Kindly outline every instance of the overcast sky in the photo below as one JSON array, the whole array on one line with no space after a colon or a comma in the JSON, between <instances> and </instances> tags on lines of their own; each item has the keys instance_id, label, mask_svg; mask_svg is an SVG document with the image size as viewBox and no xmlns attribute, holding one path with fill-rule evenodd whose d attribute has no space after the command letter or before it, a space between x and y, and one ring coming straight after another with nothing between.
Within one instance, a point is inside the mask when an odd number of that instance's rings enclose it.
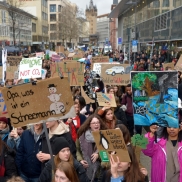
<instances>
[{"instance_id":1,"label":"overcast sky","mask_svg":"<svg viewBox=\"0 0 182 182\"><path fill-rule=\"evenodd\" d=\"M98 15L107 14L105 13L109 13L111 12L110 8L111 10L111 5L113 2L113 0L93 0L95 6L96 4L98 11ZM87 5L89 5L90 1L91 0L69 0L72 2L76 4L85 12L86 6Z\"/></svg>"}]
</instances>

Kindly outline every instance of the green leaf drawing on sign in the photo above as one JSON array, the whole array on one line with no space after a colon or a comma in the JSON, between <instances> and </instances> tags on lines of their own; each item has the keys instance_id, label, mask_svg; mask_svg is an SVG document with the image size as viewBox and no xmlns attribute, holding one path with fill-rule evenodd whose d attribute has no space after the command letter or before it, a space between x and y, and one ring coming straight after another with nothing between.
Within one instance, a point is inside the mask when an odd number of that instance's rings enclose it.
<instances>
[{"instance_id":1,"label":"green leaf drawing on sign","mask_svg":"<svg viewBox=\"0 0 182 182\"><path fill-rule=\"evenodd\" d=\"M143 136L145 135L135 134L137 135L133 135L133 138L132 136L131 141L133 146L138 146L142 148L142 149L146 149L146 147L148 143L148 139Z\"/></svg>"}]
</instances>

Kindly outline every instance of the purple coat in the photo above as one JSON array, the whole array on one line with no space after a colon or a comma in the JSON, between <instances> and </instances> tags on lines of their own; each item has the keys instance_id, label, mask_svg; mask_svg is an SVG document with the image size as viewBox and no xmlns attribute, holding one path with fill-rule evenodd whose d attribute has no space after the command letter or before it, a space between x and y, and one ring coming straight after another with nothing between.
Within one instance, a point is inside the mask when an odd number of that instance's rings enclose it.
<instances>
[{"instance_id":1,"label":"purple coat","mask_svg":"<svg viewBox=\"0 0 182 182\"><path fill-rule=\"evenodd\" d=\"M151 182L165 182L166 178L166 163L167 159L166 150L166 146L167 140L162 138L158 143L155 143L154 141L154 137L152 138L151 139L148 132L145 136L147 138L149 142L146 149L142 150L145 155L151 157ZM182 182L182 142L178 142L178 149L177 151L179 164L180 166L180 173L179 182Z\"/></svg>"}]
</instances>

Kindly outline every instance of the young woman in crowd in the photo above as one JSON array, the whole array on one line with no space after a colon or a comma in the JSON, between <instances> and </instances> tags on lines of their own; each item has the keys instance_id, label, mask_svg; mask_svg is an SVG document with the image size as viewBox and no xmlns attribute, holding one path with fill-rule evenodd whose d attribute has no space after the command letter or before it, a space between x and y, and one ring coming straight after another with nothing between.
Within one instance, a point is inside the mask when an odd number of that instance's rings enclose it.
<instances>
[{"instance_id":1,"label":"young woman in crowd","mask_svg":"<svg viewBox=\"0 0 182 182\"><path fill-rule=\"evenodd\" d=\"M2 140L0 136L0 182L5 182L10 178L17 175L17 172L15 163L14 159L15 155L14 151L10 150L7 146Z\"/></svg>"},{"instance_id":2,"label":"young woman in crowd","mask_svg":"<svg viewBox=\"0 0 182 182\"><path fill-rule=\"evenodd\" d=\"M55 173L55 175L54 182L79 182L79 180L75 171L75 170L71 164L67 162L63 162L63 160L57 167Z\"/></svg>"},{"instance_id":3,"label":"young woman in crowd","mask_svg":"<svg viewBox=\"0 0 182 182\"><path fill-rule=\"evenodd\" d=\"M79 182L88 182L90 181L87 176L86 173L86 171L81 163L76 160L73 156L70 151L69 144L65 138L61 137L60 138L56 138L53 145L53 150L54 150L56 154L54 158L54 163L56 168L61 162L66 162L73 166L75 170L79 180ZM48 161L45 166L45 167L42 172L39 178L39 182L50 182L53 177L52 176L52 166L51 161Z\"/></svg>"},{"instance_id":4,"label":"young woman in crowd","mask_svg":"<svg viewBox=\"0 0 182 182\"><path fill-rule=\"evenodd\" d=\"M108 129L115 129L116 124L119 124L120 122L120 120L119 122L114 114L113 110L109 107L103 107L102 109L98 110L97 114L101 117Z\"/></svg>"},{"instance_id":5,"label":"young woman in crowd","mask_svg":"<svg viewBox=\"0 0 182 182\"><path fill-rule=\"evenodd\" d=\"M132 162L121 162L119 161L119 157L117 157L117 161L116 162L111 154L110 157L110 162L111 168L112 169L108 170L107 175L105 182L148 182L147 171L147 170L143 168L141 170L140 168L137 160L133 149L132 146L127 146L127 147L131 161Z\"/></svg>"},{"instance_id":6,"label":"young woman in crowd","mask_svg":"<svg viewBox=\"0 0 182 182\"><path fill-rule=\"evenodd\" d=\"M96 146L93 135L92 134L93 131L103 130L106 129L106 126L98 115L91 115L84 123L79 129L77 135L78 133L78 139L76 140L77 154L76 152L77 158L77 159L86 169L88 178L92 181L97 180L100 174L99 172L100 170L100 163L98 151L96 147Z\"/></svg>"},{"instance_id":7,"label":"young woman in crowd","mask_svg":"<svg viewBox=\"0 0 182 182\"><path fill-rule=\"evenodd\" d=\"M163 128L163 132L162 137L156 144L155 141L155 132L157 131L158 127L157 125L154 125L150 126L150 132L145 135L148 139L149 142L146 149L143 150L143 153L148 156L151 157L151 181L154 182L169 182L167 181L174 182L182 182L182 135L180 127L178 128L167 127Z\"/></svg>"},{"instance_id":8,"label":"young woman in crowd","mask_svg":"<svg viewBox=\"0 0 182 182\"><path fill-rule=\"evenodd\" d=\"M5 117L0 117L0 138L5 142L7 142L8 137L9 133L8 119Z\"/></svg>"},{"instance_id":9,"label":"young woman in crowd","mask_svg":"<svg viewBox=\"0 0 182 182\"><path fill-rule=\"evenodd\" d=\"M110 86L112 87L108 87L107 90L107 94L114 94L114 87Z\"/></svg>"},{"instance_id":10,"label":"young woman in crowd","mask_svg":"<svg viewBox=\"0 0 182 182\"><path fill-rule=\"evenodd\" d=\"M12 130L8 137L7 144L10 148L17 150L20 143L22 132L23 134L24 130L28 129L27 128L26 126L22 127L18 127L17 129Z\"/></svg>"},{"instance_id":11,"label":"young woman in crowd","mask_svg":"<svg viewBox=\"0 0 182 182\"><path fill-rule=\"evenodd\" d=\"M113 85L114 91L114 95L119 98L120 102L122 100L122 96L121 89L119 86L115 85L114 87Z\"/></svg>"}]
</instances>

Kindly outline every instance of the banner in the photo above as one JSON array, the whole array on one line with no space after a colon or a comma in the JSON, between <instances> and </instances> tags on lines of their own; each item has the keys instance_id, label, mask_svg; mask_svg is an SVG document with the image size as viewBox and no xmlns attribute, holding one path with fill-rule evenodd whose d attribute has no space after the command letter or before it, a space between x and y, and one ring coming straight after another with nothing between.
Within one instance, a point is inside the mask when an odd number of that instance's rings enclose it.
<instances>
[{"instance_id":1,"label":"banner","mask_svg":"<svg viewBox=\"0 0 182 182\"><path fill-rule=\"evenodd\" d=\"M13 66L5 65L7 66L6 69L6 80L9 79L16 79L15 76L15 75L18 70L18 66Z\"/></svg>"},{"instance_id":2,"label":"banner","mask_svg":"<svg viewBox=\"0 0 182 182\"><path fill-rule=\"evenodd\" d=\"M97 99L99 106L113 107L117 107L115 99L114 94L107 94L99 92L95 93L97 94Z\"/></svg>"},{"instance_id":3,"label":"banner","mask_svg":"<svg viewBox=\"0 0 182 182\"><path fill-rule=\"evenodd\" d=\"M10 66L18 66L20 63L22 59L22 57L18 56L7 56L7 64Z\"/></svg>"},{"instance_id":4,"label":"banner","mask_svg":"<svg viewBox=\"0 0 182 182\"><path fill-rule=\"evenodd\" d=\"M133 67L128 64L102 64L101 67L101 76L103 81L105 85L126 85L130 83L130 73L132 69L132 68Z\"/></svg>"},{"instance_id":5,"label":"banner","mask_svg":"<svg viewBox=\"0 0 182 182\"><path fill-rule=\"evenodd\" d=\"M96 131L92 132L94 139L102 161L105 162L109 162L109 155L113 155L114 160L117 161L116 155L117 156L118 156L121 162L129 162L131 161L129 156L127 148L125 142L123 138L123 135L120 129L112 129L108 130L104 130Z\"/></svg>"},{"instance_id":6,"label":"banner","mask_svg":"<svg viewBox=\"0 0 182 182\"><path fill-rule=\"evenodd\" d=\"M132 93L134 114L134 121L135 125L149 126L153 123L157 123L163 127L172 127L177 128L179 127L178 110L178 90L177 77L178 79L177 71L166 71L160 72L155 71L151 72L131 72Z\"/></svg>"},{"instance_id":7,"label":"banner","mask_svg":"<svg viewBox=\"0 0 182 182\"><path fill-rule=\"evenodd\" d=\"M20 61L19 74L19 79L23 79L36 78L40 78L41 76L42 64L42 60L43 59L34 57L32 58L23 58L21 62Z\"/></svg>"},{"instance_id":8,"label":"banner","mask_svg":"<svg viewBox=\"0 0 182 182\"><path fill-rule=\"evenodd\" d=\"M0 90L0 113L1 117L5 117L8 118L9 117L8 114L6 104L5 104L3 96L1 92L1 88Z\"/></svg>"},{"instance_id":9,"label":"banner","mask_svg":"<svg viewBox=\"0 0 182 182\"><path fill-rule=\"evenodd\" d=\"M7 88L2 88L2 92L7 108L9 116L11 120L11 123L15 128L35 123L42 121L50 121L60 119L64 119L75 116L74 108L73 103L71 91L68 82L67 78L62 79L59 77L55 77L57 78L52 78L40 81L35 84L29 83L12 87L11 89Z\"/></svg>"},{"instance_id":10,"label":"banner","mask_svg":"<svg viewBox=\"0 0 182 182\"><path fill-rule=\"evenodd\" d=\"M37 52L36 55L37 58L44 58L44 52Z\"/></svg>"},{"instance_id":11,"label":"banner","mask_svg":"<svg viewBox=\"0 0 182 182\"><path fill-rule=\"evenodd\" d=\"M59 76L68 77L69 83L70 81L70 86L84 86L84 64L77 62L73 61L71 62L56 62L58 63L52 62L52 64L50 64L51 76L51 77L55 77Z\"/></svg>"}]
</instances>

